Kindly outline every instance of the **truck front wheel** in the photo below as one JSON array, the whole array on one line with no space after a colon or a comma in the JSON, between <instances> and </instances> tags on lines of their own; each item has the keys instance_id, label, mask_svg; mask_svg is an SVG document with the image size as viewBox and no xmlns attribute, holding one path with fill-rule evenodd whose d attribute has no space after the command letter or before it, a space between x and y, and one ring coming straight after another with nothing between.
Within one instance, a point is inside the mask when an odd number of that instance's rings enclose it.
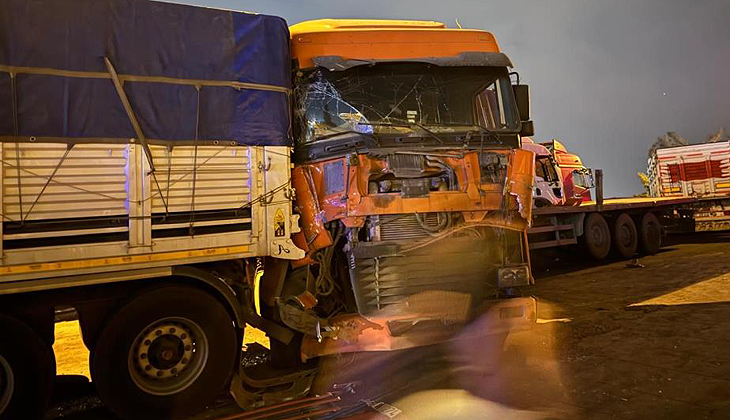
<instances>
[{"instance_id":1,"label":"truck front wheel","mask_svg":"<svg viewBox=\"0 0 730 420\"><path fill-rule=\"evenodd\" d=\"M591 213L585 218L584 230L583 234L580 238L583 245L588 254L595 260L602 260L608 255L611 245L611 237L607 222L601 214L597 213Z\"/></svg>"},{"instance_id":2,"label":"truck front wheel","mask_svg":"<svg viewBox=\"0 0 730 420\"><path fill-rule=\"evenodd\" d=\"M638 245L637 230L633 220L627 213L622 213L615 219L613 234L613 242L617 253L623 258L629 258L635 255Z\"/></svg>"},{"instance_id":3,"label":"truck front wheel","mask_svg":"<svg viewBox=\"0 0 730 420\"><path fill-rule=\"evenodd\" d=\"M151 418L160 419L175 419L187 417L203 409L205 405L223 392L236 365L237 347L237 336L231 316L221 303L206 292L192 287L168 286L143 293L124 306L114 315L101 332L91 357L91 375L101 398L116 414L125 419Z\"/></svg>"},{"instance_id":4,"label":"truck front wheel","mask_svg":"<svg viewBox=\"0 0 730 420\"><path fill-rule=\"evenodd\" d=\"M50 345L45 343L32 329L23 323L11 317L0 315L0 327L3 337L0 341L0 419L5 420L41 418L51 395L56 369L54 353Z\"/></svg>"}]
</instances>

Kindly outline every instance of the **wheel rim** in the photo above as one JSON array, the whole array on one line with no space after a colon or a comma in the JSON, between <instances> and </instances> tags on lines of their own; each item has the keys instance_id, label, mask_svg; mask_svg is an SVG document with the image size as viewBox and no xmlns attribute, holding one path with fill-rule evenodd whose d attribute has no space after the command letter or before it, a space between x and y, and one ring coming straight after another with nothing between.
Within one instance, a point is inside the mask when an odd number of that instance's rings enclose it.
<instances>
[{"instance_id":1,"label":"wheel rim","mask_svg":"<svg viewBox=\"0 0 730 420\"><path fill-rule=\"evenodd\" d=\"M599 226L595 225L591 230L591 233L593 241L593 242L596 246L600 247L604 244L606 234L605 236L603 229Z\"/></svg>"},{"instance_id":2,"label":"wheel rim","mask_svg":"<svg viewBox=\"0 0 730 420\"><path fill-rule=\"evenodd\" d=\"M131 377L136 385L145 392L155 395L169 395L181 392L194 383L205 368L209 354L208 342L205 334L198 324L189 319L181 317L168 317L151 323L138 334L129 351L128 366Z\"/></svg>"},{"instance_id":3,"label":"wheel rim","mask_svg":"<svg viewBox=\"0 0 730 420\"><path fill-rule=\"evenodd\" d=\"M632 231L627 224L622 224L619 229L619 242L623 247L627 248L631 247L634 239Z\"/></svg>"},{"instance_id":4,"label":"wheel rim","mask_svg":"<svg viewBox=\"0 0 730 420\"><path fill-rule=\"evenodd\" d=\"M653 223L649 223L647 229L647 238L650 245L650 246L654 246L659 243L660 239L660 231L659 226Z\"/></svg>"},{"instance_id":5,"label":"wheel rim","mask_svg":"<svg viewBox=\"0 0 730 420\"><path fill-rule=\"evenodd\" d=\"M10 365L4 357L0 354L0 414L2 414L9 405L14 389L14 376Z\"/></svg>"}]
</instances>

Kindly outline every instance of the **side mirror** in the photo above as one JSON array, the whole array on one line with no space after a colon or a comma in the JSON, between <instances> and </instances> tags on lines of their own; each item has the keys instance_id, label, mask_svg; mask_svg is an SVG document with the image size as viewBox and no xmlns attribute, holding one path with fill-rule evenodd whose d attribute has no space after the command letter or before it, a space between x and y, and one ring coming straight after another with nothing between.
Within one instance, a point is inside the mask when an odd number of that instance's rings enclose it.
<instances>
[{"instance_id":1,"label":"side mirror","mask_svg":"<svg viewBox=\"0 0 730 420\"><path fill-rule=\"evenodd\" d=\"M595 183L592 169L585 168L577 169L572 172L572 176L574 185L582 187L588 189L595 188Z\"/></svg>"},{"instance_id":2,"label":"side mirror","mask_svg":"<svg viewBox=\"0 0 730 420\"><path fill-rule=\"evenodd\" d=\"M531 116L530 94L530 90L528 85L516 84L518 85L512 85L513 90L519 115L521 121L526 121L530 120Z\"/></svg>"},{"instance_id":3,"label":"side mirror","mask_svg":"<svg viewBox=\"0 0 730 420\"><path fill-rule=\"evenodd\" d=\"M585 172L586 183L588 188L595 188L596 186L593 170L591 169L586 169Z\"/></svg>"},{"instance_id":4,"label":"side mirror","mask_svg":"<svg viewBox=\"0 0 730 420\"><path fill-rule=\"evenodd\" d=\"M529 137L534 136L534 125L533 121L522 121L521 124L520 136L523 137Z\"/></svg>"}]
</instances>

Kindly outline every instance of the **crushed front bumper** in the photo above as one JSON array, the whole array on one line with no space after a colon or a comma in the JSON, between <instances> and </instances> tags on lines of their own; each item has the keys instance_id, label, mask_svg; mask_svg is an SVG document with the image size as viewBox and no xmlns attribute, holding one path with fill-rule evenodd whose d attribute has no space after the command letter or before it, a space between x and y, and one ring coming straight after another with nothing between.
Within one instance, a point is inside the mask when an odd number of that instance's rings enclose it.
<instances>
[{"instance_id":1,"label":"crushed front bumper","mask_svg":"<svg viewBox=\"0 0 730 420\"><path fill-rule=\"evenodd\" d=\"M512 332L529 328L536 322L536 300L531 297L482 301L477 315L472 317L469 323L459 322L455 319L438 319L445 314L436 315L432 313L414 313L391 315L385 313L366 316L349 314L333 318L329 321L330 331L319 339L308 335L302 340L301 355L303 361L316 357L341 353L372 351L389 351L435 344L457 339ZM439 302L439 306L444 307L443 295ZM450 316L460 312L456 309ZM446 299L459 299L453 296ZM411 328L403 328L410 324Z\"/></svg>"}]
</instances>

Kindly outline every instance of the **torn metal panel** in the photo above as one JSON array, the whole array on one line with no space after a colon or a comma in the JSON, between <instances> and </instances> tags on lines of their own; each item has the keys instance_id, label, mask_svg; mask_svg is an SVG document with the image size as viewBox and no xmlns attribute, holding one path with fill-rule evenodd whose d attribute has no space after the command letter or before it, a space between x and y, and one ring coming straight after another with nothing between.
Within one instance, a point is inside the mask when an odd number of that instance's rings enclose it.
<instances>
[{"instance_id":1,"label":"torn metal panel","mask_svg":"<svg viewBox=\"0 0 730 420\"><path fill-rule=\"evenodd\" d=\"M301 355L303 361L320 356L342 353L366 351L386 351L416 347L450 340L484 336L492 334L523 330L533 325L536 319L536 302L534 298L515 298L511 299L483 301L475 320L465 329L454 328L450 323L436 322L421 322L428 317L432 320L438 320L439 314L433 315L425 312L421 321L414 322L412 327L403 331L397 330L399 322L408 321L408 316L393 316L386 313L365 318L359 315L344 315L332 320L333 333L319 341L315 337L306 336L302 342ZM433 296L428 296L425 302L434 303ZM460 304L447 297L447 302Z\"/></svg>"},{"instance_id":2,"label":"torn metal panel","mask_svg":"<svg viewBox=\"0 0 730 420\"><path fill-rule=\"evenodd\" d=\"M535 175L534 163L535 161L535 154L531 151L520 149L512 151L509 168L508 181L506 188L508 193L515 198L518 206L518 212L528 223L531 222L532 208L532 197Z\"/></svg>"},{"instance_id":3,"label":"torn metal panel","mask_svg":"<svg viewBox=\"0 0 730 420\"><path fill-rule=\"evenodd\" d=\"M303 165L310 171L313 185L321 192L318 196L319 204L325 222L350 217L363 217L371 215L454 212L490 212L490 217L474 219L510 229L522 229L526 224L525 214L517 214L519 202L531 202L531 184L524 185L532 180L533 163L529 152L520 153L510 159L510 151L499 151L485 152L496 156L493 160L494 166L487 165L484 160L480 161L478 152L441 154L448 157L435 157L429 154L425 155L425 168L418 170L423 178L415 179L428 180L420 194L411 194L404 182L416 175L414 169L393 168L388 157L382 158L360 154L356 158L357 165L346 165L346 158ZM330 164L336 161L344 162L345 174L337 173L347 181L343 191L326 190L328 173L336 168ZM508 186L515 195L505 195L505 180L515 180ZM507 171L513 159L518 165ZM506 219L510 212L514 212L516 216ZM394 169L402 177L397 179Z\"/></svg>"}]
</instances>

